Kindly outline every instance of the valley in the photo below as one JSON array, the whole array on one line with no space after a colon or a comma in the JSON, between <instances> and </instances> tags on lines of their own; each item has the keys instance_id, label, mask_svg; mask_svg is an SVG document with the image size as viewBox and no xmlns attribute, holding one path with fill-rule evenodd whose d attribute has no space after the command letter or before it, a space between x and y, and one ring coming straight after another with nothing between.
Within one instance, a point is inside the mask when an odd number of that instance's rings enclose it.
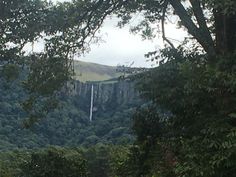
<instances>
[{"instance_id":1,"label":"valley","mask_svg":"<svg viewBox=\"0 0 236 177\"><path fill-rule=\"evenodd\" d=\"M23 101L26 94L21 87L21 81L19 80L12 83L1 81L0 89L1 93L0 100L0 133L1 135L0 150L5 150L23 148L30 149L40 147L44 147L52 145L71 147L96 145L97 143L110 144L131 144L134 140L134 136L131 129L132 123L132 115L138 106L140 106L143 102L139 96L139 94L135 87L134 83L130 81L120 80L112 77L117 76L115 67L111 67L83 62L83 66L75 67L75 72L85 72L83 75L83 82L76 80L72 82L68 89L62 89L59 98L59 106L28 129L23 128L23 123L26 116L19 103ZM94 96L93 119L91 123L89 120L91 89L92 84L94 88ZM93 81L91 77L86 77L93 74L88 73L93 73L99 75ZM98 78L107 79L105 78L113 79L113 81L98 80ZM101 77L103 76L110 76L108 77ZM85 83L85 77L87 78Z\"/></svg>"}]
</instances>

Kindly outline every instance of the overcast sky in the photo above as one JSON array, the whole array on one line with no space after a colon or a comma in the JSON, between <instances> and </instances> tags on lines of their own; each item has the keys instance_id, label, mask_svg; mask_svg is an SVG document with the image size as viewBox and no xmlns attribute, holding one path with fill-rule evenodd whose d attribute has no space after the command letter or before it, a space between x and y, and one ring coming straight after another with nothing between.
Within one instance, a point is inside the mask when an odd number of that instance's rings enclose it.
<instances>
[{"instance_id":1,"label":"overcast sky","mask_svg":"<svg viewBox=\"0 0 236 177\"><path fill-rule=\"evenodd\" d=\"M163 42L161 38L157 38L152 41L147 40L143 41L139 35L134 35L129 33L129 27L127 27L120 29L116 27L117 19L107 19L104 24L99 35L102 35L105 42L98 45L91 45L91 51L86 55L78 59L84 61L98 63L102 64L115 66L119 64L123 65L127 65L130 63L134 62L133 66L142 67L150 67L154 63L148 62L144 56L147 52L153 51L159 48L163 47ZM166 27L166 36L178 40L182 40L186 33L180 30L177 30L173 24L167 24ZM54 2L59 1L57 0L53 0ZM58 0L60 1L65 1L63 0Z\"/></svg>"},{"instance_id":2,"label":"overcast sky","mask_svg":"<svg viewBox=\"0 0 236 177\"><path fill-rule=\"evenodd\" d=\"M143 56L148 52L163 48L163 42L161 37L158 37L152 40L142 40L141 36L132 34L129 31L129 27L121 28L116 27L117 19L107 19L104 24L101 30L101 34L105 42L98 45L92 45L90 52L80 59L86 61L99 63L108 65L112 65L123 64L127 65L130 63L134 62L134 66L143 67L150 67L153 63L145 61L148 60ZM176 29L174 25L169 24L166 28L166 35L173 39L181 40L185 37L185 32Z\"/></svg>"}]
</instances>

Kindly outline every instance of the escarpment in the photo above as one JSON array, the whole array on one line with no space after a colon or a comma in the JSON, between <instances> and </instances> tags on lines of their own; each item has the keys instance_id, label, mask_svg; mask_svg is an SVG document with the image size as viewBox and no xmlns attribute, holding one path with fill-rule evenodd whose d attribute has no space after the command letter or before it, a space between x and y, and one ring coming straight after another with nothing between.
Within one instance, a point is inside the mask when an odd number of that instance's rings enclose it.
<instances>
[{"instance_id":1,"label":"escarpment","mask_svg":"<svg viewBox=\"0 0 236 177\"><path fill-rule=\"evenodd\" d=\"M95 112L98 111L104 111L114 109L123 105L128 105L132 107L132 105L137 103L141 101L141 99L139 95L139 93L136 88L135 90L135 85L133 82L125 81L121 80L123 81L116 81L108 82L110 81L104 82L88 82L84 83L77 81L73 84L75 84L74 90L72 94L74 98L76 98L80 108L84 110L88 110L90 106L91 92L92 84L93 86L93 108Z\"/></svg>"}]
</instances>

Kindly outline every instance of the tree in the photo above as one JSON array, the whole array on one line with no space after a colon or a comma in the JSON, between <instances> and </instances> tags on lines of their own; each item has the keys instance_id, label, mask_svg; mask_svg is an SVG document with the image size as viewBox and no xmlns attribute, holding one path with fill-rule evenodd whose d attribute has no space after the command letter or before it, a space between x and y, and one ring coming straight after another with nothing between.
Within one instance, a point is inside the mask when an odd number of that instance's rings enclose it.
<instances>
[{"instance_id":1,"label":"tree","mask_svg":"<svg viewBox=\"0 0 236 177\"><path fill-rule=\"evenodd\" d=\"M67 177L86 177L87 175L86 161L83 159L81 154L75 150L62 149L56 148L49 148L47 149L39 152L35 152L31 154L31 159L22 164L22 172L23 176L38 177L52 177L56 176Z\"/></svg>"},{"instance_id":2,"label":"tree","mask_svg":"<svg viewBox=\"0 0 236 177\"><path fill-rule=\"evenodd\" d=\"M235 49L235 28L236 24L235 20L236 14L235 16L236 5L235 1L231 0L224 1L224 2L216 0L209 0L205 1L201 0L191 0L187 1L173 0L161 0L155 1L140 0L136 1L127 1L123 7L123 8L118 11L118 16L122 18L123 20L121 24L127 24L132 17L132 14L140 12L144 15L144 20L135 28L132 30L137 31L142 30L142 34L152 36L151 34L157 30L150 25L157 22L161 22L162 27L161 29L163 38L171 47L175 47L171 42L165 35L165 21L168 16L176 15L179 19L180 27L184 27L193 38L199 43L210 58L214 58L218 54L225 55L223 54L232 53Z\"/></svg>"},{"instance_id":3,"label":"tree","mask_svg":"<svg viewBox=\"0 0 236 177\"><path fill-rule=\"evenodd\" d=\"M162 38L170 45L159 53L156 51L148 53L147 56L161 61L159 67L140 76L140 88L143 94L150 100L154 107L158 106L163 111L167 112L169 116L163 116L154 109L150 109L147 114L141 112L135 120L134 129L138 135L138 151L133 151L134 159L139 163L133 169L139 169L138 173L134 173L134 176L206 176L223 177L235 175L235 143L236 139L235 124L235 77L236 21L236 0L227 0L223 1L215 0L138 0L134 1L120 0L75 1L54 6L41 1L11 1L2 1L3 13L1 20L4 26L1 41L1 58L4 62L13 59L21 58L22 44L34 40L43 32L51 38L46 39L45 52L28 56L29 62L29 78L26 83L26 88L32 93L40 95L50 95L68 79L69 72L61 73L58 68L68 72L70 67L69 56L74 54L75 50L85 50L87 39L91 39L102 24L104 18L113 13L122 19L120 26L128 24L134 14L139 13L143 14L144 20L131 30L135 32L141 31L143 36L151 38L158 28L152 28L153 24L161 23ZM175 15L179 18L179 25L188 31L193 40L197 42L197 46L188 51L183 45L177 47L165 36L165 22L167 17ZM25 106L31 108L35 103L34 95ZM151 131L146 131L142 124L151 125ZM35 30L31 28L30 22L37 22ZM16 41L15 47L9 47L8 42ZM33 8L37 13L31 13ZM46 88L50 83L52 88ZM38 114L40 111L34 110ZM155 130L160 127L160 131ZM160 156L159 160L156 154Z\"/></svg>"},{"instance_id":4,"label":"tree","mask_svg":"<svg viewBox=\"0 0 236 177\"><path fill-rule=\"evenodd\" d=\"M27 127L46 114L57 105L54 98L57 96L57 91L61 89L73 74L73 55L79 55L89 49L90 42L96 42L100 39L94 35L101 26L106 16L110 14L113 10L119 6L118 2L113 4L109 2L97 1L74 1L70 3L61 3L53 4L49 2L41 0L4 0L0 2L0 19L1 23L0 36L0 67L1 76L5 76L6 79L15 79L21 67L27 76L24 82L24 86L29 94L29 98L22 104L24 109L29 115L29 119L24 123ZM40 39L44 40L44 51L36 54L33 49L34 42ZM28 54L24 52L24 48L28 43L32 43L32 51Z\"/></svg>"},{"instance_id":5,"label":"tree","mask_svg":"<svg viewBox=\"0 0 236 177\"><path fill-rule=\"evenodd\" d=\"M222 2L213 0L209 1L192 0L186 1L167 0L165 1L140 1L127 2L124 7L117 12L118 16L122 18L121 26L128 23L134 13L141 12L144 16L144 20L137 26L133 30L134 32L141 31L143 36L152 37L156 29L151 26L156 22L161 22L163 39L170 45L158 53L158 51L150 52L147 56L161 61L160 66L150 71L140 75L140 90L144 97L151 101L151 106L148 110L145 108L141 108L134 117L134 130L137 135L137 143L141 153L137 156L143 160L135 169L141 169L140 173L135 175L135 170L132 176L140 176L140 174L147 176L212 176L217 177L232 176L235 172L235 158L236 154L235 145L236 140L235 133L235 89L234 85L235 81L235 52L236 48L235 44L236 38L236 2L231 0ZM173 14L178 16L180 27L184 27L192 37L192 39L198 42L198 46L188 50L182 45L176 48L166 36L164 27L166 18ZM156 111L158 106L161 112Z\"/></svg>"},{"instance_id":6,"label":"tree","mask_svg":"<svg viewBox=\"0 0 236 177\"><path fill-rule=\"evenodd\" d=\"M158 137L152 145L147 147L151 154L164 150L161 157L169 156L172 170L176 170L176 176L229 176L235 173L234 164L235 152L235 120L234 116L235 108L235 91L234 87L235 73L232 68L235 68L235 55L225 58L221 58L213 65L205 62L203 56L178 56L174 55L172 60L158 67L147 75L144 75L141 81L140 80L142 93L160 108L165 111L170 112L167 117L159 113L151 118L156 118L157 125L162 125L158 135L154 133L148 136ZM146 130L136 123L134 129L138 134L139 137ZM140 120L147 121L147 113L134 120L140 122ZM143 144L150 141L147 136L139 144ZM171 152L171 156L167 155ZM159 146L161 143L161 149Z\"/></svg>"}]
</instances>

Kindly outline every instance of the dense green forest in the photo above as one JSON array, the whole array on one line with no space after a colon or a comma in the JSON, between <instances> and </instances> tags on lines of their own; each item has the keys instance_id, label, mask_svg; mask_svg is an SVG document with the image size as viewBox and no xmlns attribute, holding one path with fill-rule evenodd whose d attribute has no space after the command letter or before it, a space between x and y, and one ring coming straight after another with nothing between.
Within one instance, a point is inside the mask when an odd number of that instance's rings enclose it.
<instances>
[{"instance_id":1,"label":"dense green forest","mask_svg":"<svg viewBox=\"0 0 236 177\"><path fill-rule=\"evenodd\" d=\"M27 114L23 109L21 104L26 98L26 94L21 86L22 81L18 80L10 83L2 78L0 81L0 90L1 94L0 98L0 131L1 137L0 150L7 150L21 148L31 148L44 147L50 145L66 146L70 147L83 146L90 146L98 143L111 144L129 144L133 142L134 136L131 129L131 118L136 109L142 102L138 98L127 104L115 104L113 101L114 107L110 103L106 110L99 110L94 113L94 119L91 123L89 120L89 105L85 103L89 101L84 98L68 94L60 93L57 100L58 104L57 108L48 113L46 117L27 128L25 126L25 120L27 123Z\"/></svg>"},{"instance_id":2,"label":"dense green forest","mask_svg":"<svg viewBox=\"0 0 236 177\"><path fill-rule=\"evenodd\" d=\"M1 0L0 5L0 18L1 26L0 30L1 102L1 132L0 175L4 177L53 177L57 176L68 177L86 176L97 177L226 177L236 176L236 43L236 0L138 0L134 1L120 0L89 0L85 1L75 0L68 2L54 4L50 2L38 0ZM145 55L148 59L158 62L158 67L134 76L135 81L140 93L146 100L146 104L140 106L134 111L121 106L116 112L115 107L106 115L102 115L97 123L88 124L85 113L74 107L76 100L61 98L59 93L72 78L74 73L73 56L82 54L89 49L89 45L94 42L100 42L97 34L105 19L111 15L116 16L120 19L117 26L122 27L131 23L139 13L142 17L137 26L131 26L131 32L140 34L144 39L153 39L157 33L161 33L165 44L164 48L156 51L152 51ZM174 17L176 21L176 25L180 28L187 31L188 35L184 41L177 44L166 35L165 25ZM45 43L44 50L40 53L24 53L23 48L27 43L32 43L42 37ZM132 125L134 136L129 139L123 138L131 134L128 125ZM45 147L49 144L69 147ZM22 87L16 85L23 78ZM22 127L21 122L22 117L26 117ZM132 114L132 122L127 118ZM37 137L34 131L38 131ZM19 131L23 133L18 135Z\"/></svg>"}]
</instances>

